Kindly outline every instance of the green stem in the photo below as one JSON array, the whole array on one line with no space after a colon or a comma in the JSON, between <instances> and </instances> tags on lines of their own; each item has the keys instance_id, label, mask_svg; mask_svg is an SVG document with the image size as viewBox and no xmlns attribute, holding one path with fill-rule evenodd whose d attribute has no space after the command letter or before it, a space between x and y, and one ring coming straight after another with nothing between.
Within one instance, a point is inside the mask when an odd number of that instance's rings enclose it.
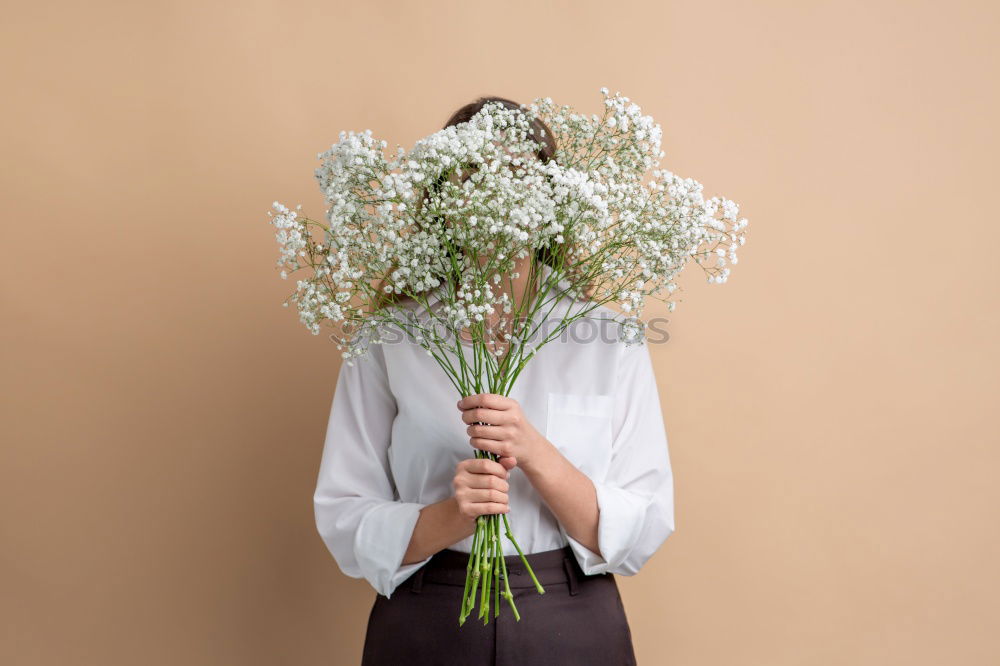
<instances>
[{"instance_id":1,"label":"green stem","mask_svg":"<svg viewBox=\"0 0 1000 666\"><path fill-rule=\"evenodd\" d=\"M499 562L503 560L503 556L502 547L500 543L499 526L499 520L494 515L494 531L497 536L495 548L495 556L493 562L493 575L495 587L494 602L494 618L498 618L500 611L500 582L499 578L500 570Z\"/></svg>"},{"instance_id":2,"label":"green stem","mask_svg":"<svg viewBox=\"0 0 1000 666\"><path fill-rule=\"evenodd\" d=\"M480 572L481 547L477 547L473 550L474 554L474 561L472 573L473 582L469 597L469 603L468 612L470 612L474 606L474 601L477 589L479 584ZM483 516L477 517L477 533L483 528Z\"/></svg>"},{"instance_id":3,"label":"green stem","mask_svg":"<svg viewBox=\"0 0 1000 666\"><path fill-rule=\"evenodd\" d=\"M478 539L479 532L477 528L474 534L472 550L470 552L470 557L467 566L467 573L460 612L459 621L461 627L467 618L469 609L468 605L470 584L473 565L473 557Z\"/></svg>"},{"instance_id":4,"label":"green stem","mask_svg":"<svg viewBox=\"0 0 1000 666\"><path fill-rule=\"evenodd\" d=\"M486 523L487 539L485 548L486 552L481 564L483 579L483 585L481 591L479 616L483 621L485 625L488 620L489 605L488 604L490 589L490 585L492 580L489 574L491 568L490 561L493 547L492 520L489 516Z\"/></svg>"},{"instance_id":5,"label":"green stem","mask_svg":"<svg viewBox=\"0 0 1000 666\"><path fill-rule=\"evenodd\" d=\"M513 543L519 554L521 559L534 583L539 594L544 594L544 589L541 585L526 558L521 548L514 537L509 524L506 514L504 514L503 517L506 529L506 535L511 542Z\"/></svg>"},{"instance_id":6,"label":"green stem","mask_svg":"<svg viewBox=\"0 0 1000 666\"><path fill-rule=\"evenodd\" d=\"M511 606L516 621L520 621L520 615L513 600L513 596L509 585L509 581L505 558L501 555L500 562L503 573L503 579L505 588L503 595L507 600Z\"/></svg>"}]
</instances>

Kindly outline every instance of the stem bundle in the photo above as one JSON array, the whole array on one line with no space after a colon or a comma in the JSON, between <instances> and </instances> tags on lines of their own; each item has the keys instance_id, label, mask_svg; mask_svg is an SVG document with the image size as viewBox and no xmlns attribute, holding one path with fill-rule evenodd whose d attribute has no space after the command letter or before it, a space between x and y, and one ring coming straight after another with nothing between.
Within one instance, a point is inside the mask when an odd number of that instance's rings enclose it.
<instances>
[{"instance_id":1,"label":"stem bundle","mask_svg":"<svg viewBox=\"0 0 1000 666\"><path fill-rule=\"evenodd\" d=\"M500 596L504 597L511 607L516 621L521 620L510 588L506 562L500 540L501 532L499 521L503 520L505 530L504 534L514 545L539 594L544 594L545 592L511 530L506 514L479 515L476 521L477 525L467 567L467 573L458 625L462 626L475 607L477 590L482 585L479 598L480 607L478 617L485 624L489 622L490 590L493 589L494 617L498 617L500 612ZM480 451L476 458L487 457L496 461L495 455ZM501 591L501 580L504 586Z\"/></svg>"}]
</instances>

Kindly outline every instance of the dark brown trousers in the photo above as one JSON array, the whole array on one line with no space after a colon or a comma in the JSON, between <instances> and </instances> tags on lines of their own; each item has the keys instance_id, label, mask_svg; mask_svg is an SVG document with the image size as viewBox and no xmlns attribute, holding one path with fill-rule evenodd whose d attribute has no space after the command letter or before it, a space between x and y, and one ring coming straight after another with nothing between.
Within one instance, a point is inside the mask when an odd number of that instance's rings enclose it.
<instances>
[{"instance_id":1,"label":"dark brown trousers","mask_svg":"<svg viewBox=\"0 0 1000 666\"><path fill-rule=\"evenodd\" d=\"M377 594L369 619L361 666L508 666L561 665L632 666L636 664L629 625L613 573L585 577L568 545L563 548L525 555L546 593L539 595L518 554L505 557L511 589L521 620L516 622L509 604L501 597L500 617L494 617L493 593L491 589L489 624L478 619L479 603L461 627L458 622L469 554L445 548L433 556L430 561L395 589L390 598Z\"/></svg>"}]
</instances>

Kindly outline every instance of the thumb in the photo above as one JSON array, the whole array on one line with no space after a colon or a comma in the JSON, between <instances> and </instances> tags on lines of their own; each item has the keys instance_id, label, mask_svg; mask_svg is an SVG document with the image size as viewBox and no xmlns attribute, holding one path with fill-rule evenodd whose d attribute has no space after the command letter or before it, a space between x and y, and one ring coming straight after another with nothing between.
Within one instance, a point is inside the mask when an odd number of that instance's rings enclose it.
<instances>
[{"instance_id":1,"label":"thumb","mask_svg":"<svg viewBox=\"0 0 1000 666\"><path fill-rule=\"evenodd\" d=\"M516 457L512 456L503 456L498 459L498 461L505 469L510 470L517 466L517 461Z\"/></svg>"}]
</instances>

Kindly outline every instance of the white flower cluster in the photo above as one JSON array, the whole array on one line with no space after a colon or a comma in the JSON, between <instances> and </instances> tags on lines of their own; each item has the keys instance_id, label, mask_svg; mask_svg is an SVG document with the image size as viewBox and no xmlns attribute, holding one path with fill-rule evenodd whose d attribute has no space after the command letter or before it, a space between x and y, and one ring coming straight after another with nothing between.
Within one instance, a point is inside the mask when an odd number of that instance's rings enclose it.
<instances>
[{"instance_id":1,"label":"white flower cluster","mask_svg":"<svg viewBox=\"0 0 1000 666\"><path fill-rule=\"evenodd\" d=\"M288 274L286 268L290 267L293 271L298 268L298 257L305 254L304 250L308 242L308 236L298 219L300 205L293 212L277 201L273 203L273 208L277 211L277 215L269 211L268 215L272 218L272 223L276 229L276 235L281 251L281 255L277 263L282 268L281 275L282 279L286 279Z\"/></svg>"},{"instance_id":2,"label":"white flower cluster","mask_svg":"<svg viewBox=\"0 0 1000 666\"><path fill-rule=\"evenodd\" d=\"M627 98L603 88L604 114L584 115L544 97L515 110L490 101L469 121L445 128L418 141L409 152L400 147L392 159L385 157L386 142L375 139L370 132L340 132L340 141L318 156L323 161L315 175L328 205L325 224L313 222L275 201L272 217L281 251L279 262L283 270L311 269L294 294L303 323L315 334L324 320L339 326L339 339L350 347L352 334L392 315L386 299L402 296L418 299L435 292L445 324L456 331L511 314L516 307L500 283L513 277L519 259L544 253L555 280L596 304L615 304L629 319L630 338L641 332L641 315L646 298L669 296L677 287L673 278L690 260L700 264L711 282L724 282L744 240L746 224L733 201L718 197L704 199L701 184L658 167L662 156L660 127ZM540 127L547 127L556 146L554 159L542 161ZM424 341L430 351L437 338L428 335Z\"/></svg>"}]
</instances>

